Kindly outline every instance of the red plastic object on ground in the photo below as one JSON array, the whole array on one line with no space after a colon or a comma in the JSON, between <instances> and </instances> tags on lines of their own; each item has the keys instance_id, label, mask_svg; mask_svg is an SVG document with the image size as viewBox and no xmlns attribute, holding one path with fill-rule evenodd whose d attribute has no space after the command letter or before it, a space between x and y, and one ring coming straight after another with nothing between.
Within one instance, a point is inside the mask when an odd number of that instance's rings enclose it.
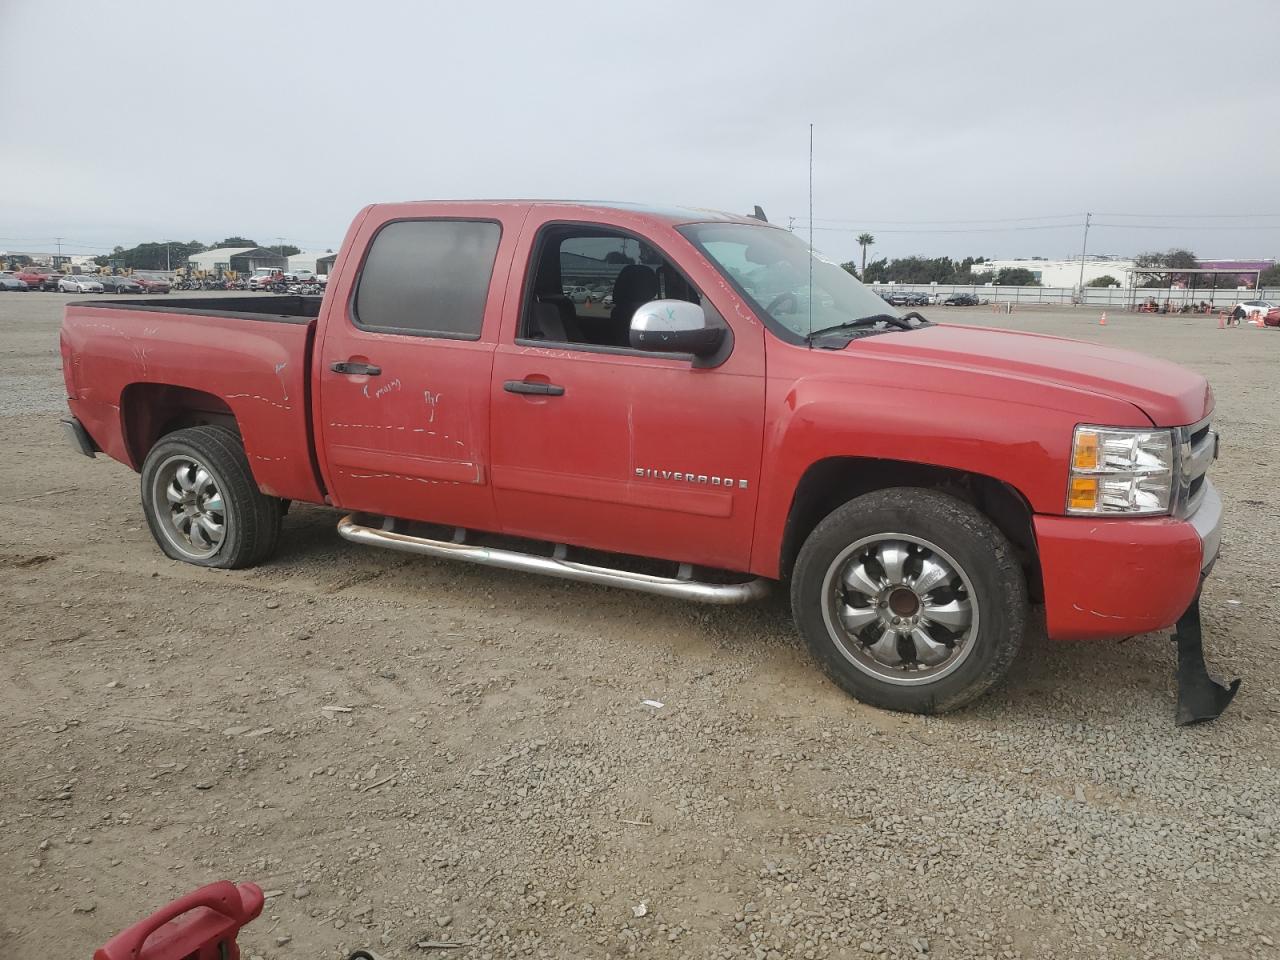
<instances>
[{"instance_id":1,"label":"red plastic object on ground","mask_svg":"<svg viewBox=\"0 0 1280 960\"><path fill-rule=\"evenodd\" d=\"M228 881L219 881L203 887L171 903L114 937L95 952L93 960L240 960L241 954L236 938L241 928L260 915L265 900L259 885L249 882L236 885Z\"/></svg>"}]
</instances>

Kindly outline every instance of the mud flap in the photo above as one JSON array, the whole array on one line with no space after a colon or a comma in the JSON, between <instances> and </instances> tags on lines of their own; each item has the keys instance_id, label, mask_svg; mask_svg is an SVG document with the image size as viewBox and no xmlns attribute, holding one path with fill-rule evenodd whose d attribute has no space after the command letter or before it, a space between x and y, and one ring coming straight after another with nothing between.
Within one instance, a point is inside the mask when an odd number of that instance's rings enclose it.
<instances>
[{"instance_id":1,"label":"mud flap","mask_svg":"<svg viewBox=\"0 0 1280 960\"><path fill-rule=\"evenodd\" d=\"M1212 678L1208 672L1204 657L1199 593L1176 624L1173 639L1177 646L1177 725L1183 726L1215 719L1225 710L1235 696L1241 680L1232 680L1229 685L1223 685Z\"/></svg>"}]
</instances>

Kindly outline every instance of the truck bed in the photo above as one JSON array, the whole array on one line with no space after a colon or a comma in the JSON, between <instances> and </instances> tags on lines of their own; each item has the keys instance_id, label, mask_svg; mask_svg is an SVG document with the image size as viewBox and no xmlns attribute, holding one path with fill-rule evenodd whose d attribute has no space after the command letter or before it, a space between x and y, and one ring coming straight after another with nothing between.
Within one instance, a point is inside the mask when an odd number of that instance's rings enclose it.
<instances>
[{"instance_id":1,"label":"truck bed","mask_svg":"<svg viewBox=\"0 0 1280 960\"><path fill-rule=\"evenodd\" d=\"M310 407L310 365L312 341L320 297L259 296L179 299L157 304L154 300L73 301L68 306L60 340L69 407L99 449L138 470L155 437L181 424L224 423L240 431L253 475L263 492L288 499L322 503L324 496L313 452Z\"/></svg>"},{"instance_id":2,"label":"truck bed","mask_svg":"<svg viewBox=\"0 0 1280 960\"><path fill-rule=\"evenodd\" d=\"M268 294L237 297L214 297L186 298L159 303L152 299L91 300L72 304L75 308L88 308L135 311L184 315L205 315L274 322L305 323L318 317L322 300L322 296L285 296Z\"/></svg>"}]
</instances>

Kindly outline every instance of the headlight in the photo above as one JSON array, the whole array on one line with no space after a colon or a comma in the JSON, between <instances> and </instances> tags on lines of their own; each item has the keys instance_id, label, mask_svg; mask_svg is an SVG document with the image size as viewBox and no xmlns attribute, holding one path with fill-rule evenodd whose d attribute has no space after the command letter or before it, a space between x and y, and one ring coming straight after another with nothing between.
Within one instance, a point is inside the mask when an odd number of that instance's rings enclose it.
<instances>
[{"instance_id":1,"label":"headlight","mask_svg":"<svg viewBox=\"0 0 1280 960\"><path fill-rule=\"evenodd\" d=\"M1167 514L1170 509L1173 488L1174 449L1171 430L1133 430L1080 426L1074 432L1066 510L1070 514L1103 515L1113 514L1136 515Z\"/></svg>"}]
</instances>

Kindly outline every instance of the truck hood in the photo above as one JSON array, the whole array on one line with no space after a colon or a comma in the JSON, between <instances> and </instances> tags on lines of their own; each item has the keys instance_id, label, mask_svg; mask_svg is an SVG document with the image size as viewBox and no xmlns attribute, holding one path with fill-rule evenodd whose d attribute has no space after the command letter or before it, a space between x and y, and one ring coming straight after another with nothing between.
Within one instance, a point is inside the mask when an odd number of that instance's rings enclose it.
<instances>
[{"instance_id":1,"label":"truck hood","mask_svg":"<svg viewBox=\"0 0 1280 960\"><path fill-rule=\"evenodd\" d=\"M1176 426L1194 423L1206 417L1213 407L1212 393L1206 378L1178 365L1129 351L1070 339L1009 330L940 324L909 332L893 333L853 341L852 346L860 356L898 359L997 376L1008 381L1057 385L1129 402L1140 409L1156 426ZM1007 399L1018 399L1014 388Z\"/></svg>"}]
</instances>

